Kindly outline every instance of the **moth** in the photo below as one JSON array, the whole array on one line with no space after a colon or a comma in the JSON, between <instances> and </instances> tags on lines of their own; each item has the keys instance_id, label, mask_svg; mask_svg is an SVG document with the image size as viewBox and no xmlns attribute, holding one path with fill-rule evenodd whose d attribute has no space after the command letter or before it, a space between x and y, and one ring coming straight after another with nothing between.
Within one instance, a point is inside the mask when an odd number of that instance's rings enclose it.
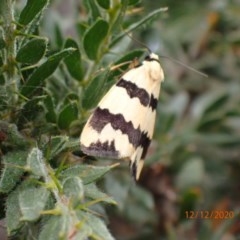
<instances>
[{"instance_id":1,"label":"moth","mask_svg":"<svg viewBox=\"0 0 240 240\"><path fill-rule=\"evenodd\" d=\"M159 61L159 57L156 54L150 53L141 64L129 70L121 77L117 83L112 86L99 103L86 123L82 131L80 138L81 149L85 154L98 157L103 157L119 159L126 159L130 161L130 170L135 180L138 180L141 172L146 154L153 136L156 114L156 110L160 91L161 83L164 79L164 74Z\"/></svg>"}]
</instances>

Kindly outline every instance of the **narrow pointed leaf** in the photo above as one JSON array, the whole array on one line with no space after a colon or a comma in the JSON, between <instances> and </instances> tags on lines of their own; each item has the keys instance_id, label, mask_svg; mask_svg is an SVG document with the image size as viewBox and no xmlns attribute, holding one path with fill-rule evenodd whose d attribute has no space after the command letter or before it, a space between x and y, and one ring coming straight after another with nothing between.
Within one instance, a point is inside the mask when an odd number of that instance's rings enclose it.
<instances>
[{"instance_id":1,"label":"narrow pointed leaf","mask_svg":"<svg viewBox=\"0 0 240 240\"><path fill-rule=\"evenodd\" d=\"M85 186L85 194L84 194L86 198L89 198L94 200L101 199L101 201L111 204L115 204L115 205L117 204L115 200L103 192L99 189L97 187L94 183L90 184L89 184Z\"/></svg>"},{"instance_id":2,"label":"narrow pointed leaf","mask_svg":"<svg viewBox=\"0 0 240 240\"><path fill-rule=\"evenodd\" d=\"M84 184L88 184L93 182L100 178L104 175L111 170L112 167L110 166L102 167L98 167L87 165L77 165L72 167L71 167L61 173L62 177L73 176L78 176L82 179L83 183Z\"/></svg>"},{"instance_id":3,"label":"narrow pointed leaf","mask_svg":"<svg viewBox=\"0 0 240 240\"><path fill-rule=\"evenodd\" d=\"M113 47L120 39L126 35L126 32L131 32L137 28L150 21L157 17L158 17L159 14L166 11L168 9L166 8L161 8L159 9L158 9L152 12L146 16L141 19L140 21L136 22L128 27L123 33L121 33L111 42L110 47Z\"/></svg>"},{"instance_id":4,"label":"narrow pointed leaf","mask_svg":"<svg viewBox=\"0 0 240 240\"><path fill-rule=\"evenodd\" d=\"M68 56L76 50L74 49L70 48L68 49L64 49L64 50L53 55L48 58L46 62L44 62L41 66L37 68L29 78L25 85L23 86L21 90L21 94L27 97L29 97L38 87L42 82L54 73L54 72L57 68L59 64L64 58Z\"/></svg>"}]
</instances>

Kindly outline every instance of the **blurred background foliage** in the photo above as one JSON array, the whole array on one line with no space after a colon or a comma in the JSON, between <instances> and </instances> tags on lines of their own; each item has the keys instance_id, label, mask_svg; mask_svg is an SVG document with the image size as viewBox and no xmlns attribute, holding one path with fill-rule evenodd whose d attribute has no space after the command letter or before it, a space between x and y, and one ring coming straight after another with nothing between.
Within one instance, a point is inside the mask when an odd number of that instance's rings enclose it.
<instances>
[{"instance_id":1,"label":"blurred background foliage","mask_svg":"<svg viewBox=\"0 0 240 240\"><path fill-rule=\"evenodd\" d=\"M15 235L15 239L37 239L45 239L52 226L55 232L64 231L66 239L117 239L121 240L160 239L220 239L225 240L240 239L240 112L239 108L240 98L239 62L240 46L240 0L187 0L183 1L165 0L158 1L134 0L125 1L109 0L72 1L54 0L49 3L43 0L39 1L39 9L33 7L26 10L25 5L35 2L18 0L15 5L16 17L17 52L13 54L15 70L3 68L11 65L4 54L9 53L4 35L4 18L2 13L2 29L0 43L0 51L7 51L1 55L0 102L1 118L0 131L2 176L0 185L2 209L8 209L18 202L19 222L12 224L7 220L8 234ZM124 163L109 172L110 168L97 168L86 177L83 170L73 171L69 166L73 164L85 163L103 166L108 166L115 161L92 161L83 156L78 147L78 137L91 109L95 107L99 100L128 66L112 71L109 67L146 55L146 50L127 36L123 30L130 31L137 40L142 42L159 55L165 76L160 96L154 139L150 147L141 178L136 184L132 180L127 167ZM74 197L70 213L60 214L62 220L40 218L40 210L52 208L58 202L55 190L46 191L49 178L61 185L63 190L60 196L69 197L76 189L81 202ZM34 177L44 185L40 189L44 203L35 209L35 215L24 211L26 196L40 186L33 183ZM86 226L84 235L81 227L73 230L69 225L63 227L63 221L76 222L69 214L85 201L82 196L95 201L77 212L77 219ZM111 234L103 227L93 226L97 220L86 214L91 210L99 213L98 217L104 217ZM165 57L176 59L207 74L207 78ZM10 172L11 180L5 178L8 164L15 164L14 172ZM8 82L9 77L20 81L13 89ZM106 193L97 190L95 183L103 175L97 186ZM21 171L21 166L28 166L28 172ZM35 170L40 166L44 166L44 172ZM7 211L7 219L15 216ZM41 196L36 195L31 201L36 201ZM105 202L113 205L103 205L104 198L109 199ZM53 233L50 239L58 239ZM48 170L48 163L54 171ZM6 216L2 210L2 220Z\"/></svg>"}]
</instances>

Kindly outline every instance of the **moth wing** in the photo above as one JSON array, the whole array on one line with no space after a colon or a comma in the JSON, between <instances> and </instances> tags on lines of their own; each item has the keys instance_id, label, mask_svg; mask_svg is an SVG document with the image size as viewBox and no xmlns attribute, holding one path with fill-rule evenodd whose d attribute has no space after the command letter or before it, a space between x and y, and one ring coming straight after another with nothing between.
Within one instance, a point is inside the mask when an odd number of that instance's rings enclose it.
<instances>
[{"instance_id":1,"label":"moth wing","mask_svg":"<svg viewBox=\"0 0 240 240\"><path fill-rule=\"evenodd\" d=\"M143 62L142 65L131 70L124 74L122 78L110 89L100 102L98 106L88 120L82 132L80 140L82 151L89 155L104 157L121 158L126 158L130 159L130 165L132 174L135 179L138 179L142 168L144 159L152 138L155 123L156 111L156 107L160 90L160 84L163 79L163 72L158 62Z\"/></svg>"},{"instance_id":2,"label":"moth wing","mask_svg":"<svg viewBox=\"0 0 240 240\"><path fill-rule=\"evenodd\" d=\"M132 84L131 86L136 85L136 89L131 90L136 93L139 82L142 86L141 89L145 88L144 84L149 85L145 70L142 66L131 70L124 74L118 83L112 86L100 102L98 106L88 120L82 132L80 140L83 152L90 155L103 157L126 158L130 157L135 151L140 141L142 127L146 120L145 117L148 111L148 107L142 105L138 97L130 96L126 88L130 86L126 84L128 83ZM120 85L121 80L125 82L126 86Z\"/></svg>"},{"instance_id":3,"label":"moth wing","mask_svg":"<svg viewBox=\"0 0 240 240\"><path fill-rule=\"evenodd\" d=\"M148 107L148 112L146 113L144 129L146 129L142 134L141 138L139 142L139 146L137 147L133 153L130 158L130 167L132 175L133 177L134 175L135 180L139 179L140 175L142 169L144 164L144 160L146 156L147 152L148 149L152 139L155 125L156 115L156 110L153 110L153 111L149 108Z\"/></svg>"},{"instance_id":4,"label":"moth wing","mask_svg":"<svg viewBox=\"0 0 240 240\"><path fill-rule=\"evenodd\" d=\"M138 146L130 157L130 167L132 175L135 179L135 180L139 179L140 174L144 164L144 158L146 157L147 151L151 142L153 135L155 126L156 116L156 112L157 104L161 86L161 81L163 81L163 74L159 79L159 81L155 81L146 74L145 79L145 80L148 85L147 87L150 98L148 105L145 109L146 110L144 114L143 119L141 119L142 125L141 124L142 133Z\"/></svg>"}]
</instances>

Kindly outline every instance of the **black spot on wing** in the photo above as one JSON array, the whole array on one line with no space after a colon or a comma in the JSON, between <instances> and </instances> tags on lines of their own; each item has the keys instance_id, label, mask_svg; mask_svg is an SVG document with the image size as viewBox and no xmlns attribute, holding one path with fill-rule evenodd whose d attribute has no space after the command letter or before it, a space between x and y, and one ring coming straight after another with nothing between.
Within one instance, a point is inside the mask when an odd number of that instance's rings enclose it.
<instances>
[{"instance_id":1,"label":"black spot on wing","mask_svg":"<svg viewBox=\"0 0 240 240\"><path fill-rule=\"evenodd\" d=\"M82 144L81 149L85 154L92 155L102 157L109 157L118 158L119 156L119 151L117 151L115 147L115 143L113 139L110 143L109 141L103 142L103 143L98 140L99 141L89 144L91 145L87 147L83 145Z\"/></svg>"},{"instance_id":2,"label":"black spot on wing","mask_svg":"<svg viewBox=\"0 0 240 240\"><path fill-rule=\"evenodd\" d=\"M144 159L146 157L147 151L151 142L151 140L147 135L147 133L143 132L141 136L140 142L139 145L140 146L143 148L143 153L142 151L141 159Z\"/></svg>"},{"instance_id":3,"label":"black spot on wing","mask_svg":"<svg viewBox=\"0 0 240 240\"><path fill-rule=\"evenodd\" d=\"M151 107L152 111L156 110L158 101L157 97L156 99L151 93L151 96L149 106Z\"/></svg>"},{"instance_id":4,"label":"black spot on wing","mask_svg":"<svg viewBox=\"0 0 240 240\"><path fill-rule=\"evenodd\" d=\"M147 133L141 131L140 127L136 128L135 129L131 121L127 122L122 114L114 114L110 113L108 109L101 109L99 106L94 112L92 117L89 123L91 127L99 133L101 132L104 127L108 124L112 124L111 125L114 130L120 130L122 133L127 135L130 143L136 148L139 146L142 146L144 150L146 147L146 151L149 145L151 140L148 138Z\"/></svg>"},{"instance_id":5,"label":"black spot on wing","mask_svg":"<svg viewBox=\"0 0 240 240\"><path fill-rule=\"evenodd\" d=\"M150 99L150 97L148 93L145 89L141 88L140 88L135 84L129 81L122 79L120 79L116 85L116 86L121 87L125 89L130 98L138 98L140 102L143 106L148 106Z\"/></svg>"}]
</instances>

